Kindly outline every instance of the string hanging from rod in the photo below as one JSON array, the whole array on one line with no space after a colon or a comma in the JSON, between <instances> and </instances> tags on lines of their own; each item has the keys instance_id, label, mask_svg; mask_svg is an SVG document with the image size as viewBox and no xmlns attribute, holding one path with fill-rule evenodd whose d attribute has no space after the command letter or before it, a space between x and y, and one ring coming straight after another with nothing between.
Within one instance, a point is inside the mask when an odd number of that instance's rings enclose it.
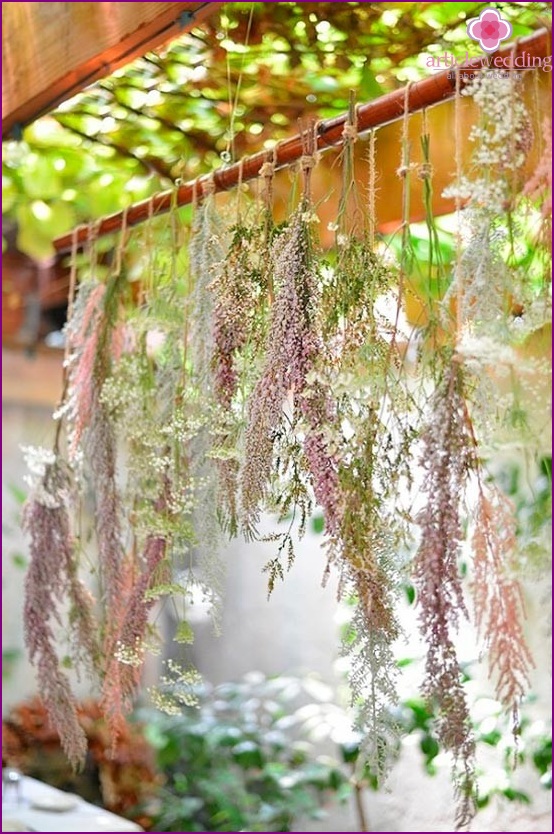
<instances>
[{"instance_id":1,"label":"string hanging from rod","mask_svg":"<svg viewBox=\"0 0 554 834\"><path fill-rule=\"evenodd\" d=\"M275 170L290 166L299 160L303 153L302 136L298 134L279 143L270 156L266 150L244 158L239 162L179 186L175 196L175 187L126 208L126 227L142 224L152 213L158 215L168 212L176 200L177 207L191 204L199 180L211 179L215 192L227 191L237 186L240 177L243 182L257 178L265 164L270 158ZM447 69L410 84L408 108L408 113L415 113L454 97L456 93L456 72ZM406 100L405 88L401 88L357 107L357 132L362 133L383 126L402 118L405 113ZM509 58L513 61L526 53L534 57L546 57L550 46L550 32L546 29L541 29L499 51L494 55L472 60L475 65L468 71L461 71L459 82L460 90L470 82L475 72L488 66L494 58ZM349 118L348 112L337 117L319 122L315 150L324 151L344 142L344 130ZM124 212L120 211L102 218L98 223L97 233L99 237L121 230ZM70 252L74 244L75 233L71 231L53 240L53 244L58 253ZM76 234L76 243L79 248L88 242L86 230L79 228Z\"/></svg>"}]
</instances>

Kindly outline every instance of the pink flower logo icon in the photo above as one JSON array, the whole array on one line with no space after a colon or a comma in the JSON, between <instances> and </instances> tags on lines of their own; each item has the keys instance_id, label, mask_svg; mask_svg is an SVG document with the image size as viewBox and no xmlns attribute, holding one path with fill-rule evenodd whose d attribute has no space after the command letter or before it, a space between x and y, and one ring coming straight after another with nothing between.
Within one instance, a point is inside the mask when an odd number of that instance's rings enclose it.
<instances>
[{"instance_id":1,"label":"pink flower logo icon","mask_svg":"<svg viewBox=\"0 0 554 834\"><path fill-rule=\"evenodd\" d=\"M497 50L501 41L508 39L512 33L512 25L502 17L496 9L488 8L481 12L478 18L472 18L467 23L467 31L469 36L474 40L478 41L481 48L486 52L493 52Z\"/></svg>"}]
</instances>

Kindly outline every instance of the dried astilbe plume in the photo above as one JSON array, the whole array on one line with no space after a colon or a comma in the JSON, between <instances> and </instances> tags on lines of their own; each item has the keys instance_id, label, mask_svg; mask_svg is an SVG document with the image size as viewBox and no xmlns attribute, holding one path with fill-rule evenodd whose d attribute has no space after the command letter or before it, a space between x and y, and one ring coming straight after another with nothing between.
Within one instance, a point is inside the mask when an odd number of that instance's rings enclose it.
<instances>
[{"instance_id":1,"label":"dried astilbe plume","mask_svg":"<svg viewBox=\"0 0 554 834\"><path fill-rule=\"evenodd\" d=\"M490 674L496 681L496 697L514 716L516 727L519 704L529 685L529 675L533 662L523 631L524 606L521 587L510 571L517 546L515 513L512 503L497 487L486 488L480 483L474 533L472 539L474 563L473 592L477 626L484 641Z\"/></svg>"},{"instance_id":2,"label":"dried astilbe plume","mask_svg":"<svg viewBox=\"0 0 554 834\"><path fill-rule=\"evenodd\" d=\"M106 288L105 284L90 281L81 284L71 315L66 327L66 337L68 345L67 384L67 394L64 403L57 416L65 418L68 434L68 447L70 461L75 464L83 457L81 445L84 433L89 424L93 410L93 400L96 392L95 365L97 357L98 341L100 337Z\"/></svg>"},{"instance_id":3,"label":"dried astilbe plume","mask_svg":"<svg viewBox=\"0 0 554 834\"><path fill-rule=\"evenodd\" d=\"M393 763L399 744L399 730L395 723L393 707L397 701L396 684L398 671L392 646L401 633L396 614L398 596L405 568L402 558L405 521L402 512L401 485L410 484L411 437L408 420L399 416L408 414L405 390L391 346L385 342L374 306L386 279L384 266L375 258L363 257L358 245L352 252L354 271L360 262L368 264L367 285L360 291L360 308L353 301L355 278L350 271L343 274L354 279L345 289L353 309L343 308L344 337L339 374L334 386L338 398L340 423L345 434L340 445L339 481L342 516L334 548L347 590L354 594L357 604L352 626L353 641L346 641L345 648L351 663L350 682L359 728L363 735L362 753L374 777L381 783ZM356 337L357 328L349 325L358 320L360 335Z\"/></svg>"},{"instance_id":4,"label":"dried astilbe plume","mask_svg":"<svg viewBox=\"0 0 554 834\"><path fill-rule=\"evenodd\" d=\"M82 283L67 329L69 350L66 419L69 429L70 460L87 467L90 473L95 503L95 531L98 549L100 589L105 614L103 620L105 657L111 657L114 636L113 632L122 592L122 567L124 558L123 537L123 510L117 482L117 457L115 427L108 409L102 398L102 390L112 366L111 341L117 316L122 278L118 275L112 275L106 284Z\"/></svg>"},{"instance_id":5,"label":"dried astilbe plume","mask_svg":"<svg viewBox=\"0 0 554 834\"><path fill-rule=\"evenodd\" d=\"M61 669L56 649L55 624L61 625L60 605L67 598L73 596L75 602L88 604L88 596L81 589L75 574L74 542L71 533L68 514L68 477L54 455L48 455L37 463L43 470L24 507L23 527L30 537L30 562L25 581L24 618L25 641L31 663L36 665L39 689L51 720L59 734L63 748L70 762L76 767L83 765L87 747L86 737L78 720L76 701L67 678ZM95 655L94 630L88 635L80 629L80 635L91 655ZM92 625L92 615L88 607L78 616L91 618L88 625Z\"/></svg>"},{"instance_id":6,"label":"dried astilbe plume","mask_svg":"<svg viewBox=\"0 0 554 834\"><path fill-rule=\"evenodd\" d=\"M264 301L267 291L267 277L269 253L266 242L267 233L264 224L252 226L239 223L231 230L232 238L230 246L209 287L213 295L212 331L213 335L213 351L211 363L214 381L214 392L219 405L229 408L236 394L239 381L238 355L246 345L259 342L262 325Z\"/></svg>"},{"instance_id":7,"label":"dried astilbe plume","mask_svg":"<svg viewBox=\"0 0 554 834\"><path fill-rule=\"evenodd\" d=\"M472 790L474 779L474 745L467 702L461 681L461 673L453 640L460 615L467 616L458 565L462 530L460 507L470 470L473 465L473 440L467 421L467 413L462 391L462 373L458 363L452 362L448 367L432 401L432 416L423 436L422 464L424 469L423 490L427 496L425 507L416 519L421 528L421 542L414 561L414 581L417 588L420 626L427 645L423 691L429 702L437 707L439 740L451 752L460 771L457 780L459 798L458 822L461 827L471 818L473 807Z\"/></svg>"},{"instance_id":8,"label":"dried astilbe plume","mask_svg":"<svg viewBox=\"0 0 554 834\"><path fill-rule=\"evenodd\" d=\"M236 534L238 527L237 499L239 464L237 447L241 430L243 388L248 386L248 377L253 364L252 360L261 344L267 293L267 275L270 259L267 224L249 226L239 222L233 229L231 245L209 288L213 295L212 332L213 340L212 369L214 398L221 411L220 430L214 439L213 455L216 459L219 479L219 503L223 523L232 535Z\"/></svg>"},{"instance_id":9,"label":"dried astilbe plume","mask_svg":"<svg viewBox=\"0 0 554 834\"><path fill-rule=\"evenodd\" d=\"M363 760L379 784L383 782L393 762L400 739L400 731L394 719L393 707L399 701L396 687L398 672L392 642L399 634L398 625L390 608L392 597L389 580L382 571L381 578L385 580L384 586L376 586L370 570L362 568L351 573L345 584L346 588L352 591L357 602L350 633L345 641L344 652L348 654L350 662L349 682L352 695L352 704L356 711L356 725L362 735L361 749ZM370 558L389 556L386 552L389 542L375 541L375 549ZM384 599L379 605L379 589Z\"/></svg>"},{"instance_id":10,"label":"dried astilbe plume","mask_svg":"<svg viewBox=\"0 0 554 834\"><path fill-rule=\"evenodd\" d=\"M99 333L93 373L94 390L90 405L89 426L83 438L83 451L89 464L95 499L95 524L103 594L106 601L106 640L111 641L111 627L120 603L121 585L121 569L124 557L123 536L123 509L117 481L117 457L116 436L114 422L101 396L103 387L111 371L111 340L117 316L122 278L118 275L112 275L107 283L101 317L98 322Z\"/></svg>"},{"instance_id":11,"label":"dried astilbe plume","mask_svg":"<svg viewBox=\"0 0 554 834\"><path fill-rule=\"evenodd\" d=\"M138 688L147 645L147 631L150 611L156 599L147 597L147 592L155 586L157 579L157 573L166 555L167 545L165 538L161 536L150 536L146 541L140 567L128 560L123 570L128 581L122 580L122 594L117 622L113 630L114 636L110 649L112 653L107 659L102 695L102 706L109 720L115 742L124 724L124 716L132 709L133 701ZM133 577L137 569L141 571L137 579Z\"/></svg>"},{"instance_id":12,"label":"dried astilbe plume","mask_svg":"<svg viewBox=\"0 0 554 834\"><path fill-rule=\"evenodd\" d=\"M288 395L292 396L292 424L301 417L304 436L304 448L316 500L324 509L326 528L330 531L336 529L339 520L337 460L330 450L326 427L333 418L331 401L316 374L318 358L323 347L318 331L317 313L319 296L315 265L310 242L310 210L304 203L296 211L289 226L276 240L273 248L275 299L272 309L265 366L250 398L243 467L241 474L241 493L243 524L246 530L252 529L257 519L260 505L266 494L272 468L275 438L284 430L285 416L283 407Z\"/></svg>"},{"instance_id":13,"label":"dried astilbe plume","mask_svg":"<svg viewBox=\"0 0 554 834\"><path fill-rule=\"evenodd\" d=\"M95 527L98 546L98 554L103 594L106 601L106 637L109 641L112 625L121 600L121 572L124 555L121 520L122 510L116 479L117 458L115 433L106 408L101 402L97 391L93 399L92 413L84 447L89 463L95 498Z\"/></svg>"}]
</instances>

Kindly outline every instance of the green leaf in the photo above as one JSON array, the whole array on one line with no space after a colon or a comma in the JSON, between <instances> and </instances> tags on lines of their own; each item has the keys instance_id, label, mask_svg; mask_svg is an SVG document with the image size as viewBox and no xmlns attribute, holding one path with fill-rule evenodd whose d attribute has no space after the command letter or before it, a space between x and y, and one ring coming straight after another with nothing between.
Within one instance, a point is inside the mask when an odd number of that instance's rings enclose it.
<instances>
[{"instance_id":1,"label":"green leaf","mask_svg":"<svg viewBox=\"0 0 554 834\"><path fill-rule=\"evenodd\" d=\"M59 171L59 175L65 185L71 187L74 183L76 179L80 177L88 171L92 172L92 161L88 155L83 153L81 149L73 148L56 148L49 152L48 157Z\"/></svg>"},{"instance_id":2,"label":"green leaf","mask_svg":"<svg viewBox=\"0 0 554 834\"><path fill-rule=\"evenodd\" d=\"M235 747L239 739L242 739L244 736L243 732L237 727L222 727L214 730L210 738L210 743L215 743L215 747Z\"/></svg>"},{"instance_id":3,"label":"green leaf","mask_svg":"<svg viewBox=\"0 0 554 834\"><path fill-rule=\"evenodd\" d=\"M546 789L551 790L552 788L552 774L551 769L541 776L540 781L541 786Z\"/></svg>"},{"instance_id":4,"label":"green leaf","mask_svg":"<svg viewBox=\"0 0 554 834\"><path fill-rule=\"evenodd\" d=\"M552 740L545 738L540 747L534 752L532 757L533 763L539 773L543 775L551 770L552 760Z\"/></svg>"},{"instance_id":5,"label":"green leaf","mask_svg":"<svg viewBox=\"0 0 554 834\"><path fill-rule=\"evenodd\" d=\"M420 744L420 748L426 757L428 763L437 756L440 751L439 745L436 739L430 735L426 735L421 739Z\"/></svg>"},{"instance_id":6,"label":"green leaf","mask_svg":"<svg viewBox=\"0 0 554 834\"><path fill-rule=\"evenodd\" d=\"M510 801L514 801L529 805L531 804L531 799L529 795L523 791L519 791L511 787L509 787L501 791L501 792L504 797Z\"/></svg>"},{"instance_id":7,"label":"green leaf","mask_svg":"<svg viewBox=\"0 0 554 834\"><path fill-rule=\"evenodd\" d=\"M377 98L383 94L383 89L375 77L375 73L372 71L369 59L364 65L361 75L360 83L359 87L360 95L363 100L370 100Z\"/></svg>"},{"instance_id":8,"label":"green leaf","mask_svg":"<svg viewBox=\"0 0 554 834\"><path fill-rule=\"evenodd\" d=\"M16 660L22 656L21 650L17 649L9 648L5 648L7 649L2 649L2 659L8 662L12 662Z\"/></svg>"},{"instance_id":9,"label":"green leaf","mask_svg":"<svg viewBox=\"0 0 554 834\"><path fill-rule=\"evenodd\" d=\"M331 789L335 791L339 789L344 782L347 781L344 775L340 770L334 768L329 772L328 784Z\"/></svg>"},{"instance_id":10,"label":"green leaf","mask_svg":"<svg viewBox=\"0 0 554 834\"><path fill-rule=\"evenodd\" d=\"M12 554L12 564L17 568L25 570L28 565L28 561L26 557L22 554L17 552L17 553Z\"/></svg>"},{"instance_id":11,"label":"green leaf","mask_svg":"<svg viewBox=\"0 0 554 834\"><path fill-rule=\"evenodd\" d=\"M182 815L193 818L204 806L203 800L198 797L183 797L179 804L179 810Z\"/></svg>"},{"instance_id":12,"label":"green leaf","mask_svg":"<svg viewBox=\"0 0 554 834\"><path fill-rule=\"evenodd\" d=\"M337 791L337 798L340 804L350 800L353 791L353 787L349 781L343 781L339 787Z\"/></svg>"},{"instance_id":13,"label":"green leaf","mask_svg":"<svg viewBox=\"0 0 554 834\"><path fill-rule=\"evenodd\" d=\"M477 9L480 4L476 3L469 3L450 2L446 3L437 3L423 4L428 7L418 13L418 18L434 28L440 28L449 24L455 23L460 19L459 15L463 13L468 17L471 17L471 13Z\"/></svg>"},{"instance_id":14,"label":"green leaf","mask_svg":"<svg viewBox=\"0 0 554 834\"><path fill-rule=\"evenodd\" d=\"M68 231L75 225L75 215L73 209L66 203L60 200L47 203L42 200L34 200L32 203L18 206L16 213L18 228L17 244L19 249L37 260L46 259L54 254L52 240L58 236Z\"/></svg>"},{"instance_id":15,"label":"green leaf","mask_svg":"<svg viewBox=\"0 0 554 834\"><path fill-rule=\"evenodd\" d=\"M186 587L176 583L164 583L156 586L146 591L143 597L147 600L154 600L164 596L172 596L179 595L183 596L187 594L188 590Z\"/></svg>"},{"instance_id":16,"label":"green leaf","mask_svg":"<svg viewBox=\"0 0 554 834\"><path fill-rule=\"evenodd\" d=\"M433 715L428 708L424 700L412 698L405 701L403 705L410 713L415 728L426 730L430 721L433 717Z\"/></svg>"},{"instance_id":17,"label":"green leaf","mask_svg":"<svg viewBox=\"0 0 554 834\"><path fill-rule=\"evenodd\" d=\"M359 757L360 751L360 744L353 742L345 743L340 745L341 754L344 763L355 763Z\"/></svg>"},{"instance_id":18,"label":"green leaf","mask_svg":"<svg viewBox=\"0 0 554 834\"><path fill-rule=\"evenodd\" d=\"M24 190L27 196L32 199L37 199L48 200L59 196L62 189L62 183L59 175L54 166L54 161L46 156L35 154L31 154L23 164L21 172L21 176Z\"/></svg>"},{"instance_id":19,"label":"green leaf","mask_svg":"<svg viewBox=\"0 0 554 834\"><path fill-rule=\"evenodd\" d=\"M499 730L494 730L487 733L485 733L479 736L479 740L491 746L496 746L503 736Z\"/></svg>"},{"instance_id":20,"label":"green leaf","mask_svg":"<svg viewBox=\"0 0 554 834\"><path fill-rule=\"evenodd\" d=\"M316 515L312 517L311 522L312 530L314 534L319 534L323 533L324 529L325 523L323 515Z\"/></svg>"},{"instance_id":21,"label":"green leaf","mask_svg":"<svg viewBox=\"0 0 554 834\"><path fill-rule=\"evenodd\" d=\"M25 502L27 498L27 494L25 490L18 486L14 484L8 484L8 490L11 495L18 504L22 506Z\"/></svg>"},{"instance_id":22,"label":"green leaf","mask_svg":"<svg viewBox=\"0 0 554 834\"><path fill-rule=\"evenodd\" d=\"M263 768L264 760L260 747L252 741L244 741L234 747L232 752L234 760L244 768Z\"/></svg>"},{"instance_id":23,"label":"green leaf","mask_svg":"<svg viewBox=\"0 0 554 834\"><path fill-rule=\"evenodd\" d=\"M31 225L25 225L19 227L16 243L17 247L22 253L26 254L31 258L39 262L49 259L55 255L55 250L50 239L37 232L35 228Z\"/></svg>"},{"instance_id":24,"label":"green leaf","mask_svg":"<svg viewBox=\"0 0 554 834\"><path fill-rule=\"evenodd\" d=\"M12 179L3 175L2 178L2 214L9 212L16 202L17 194L17 189Z\"/></svg>"},{"instance_id":25,"label":"green leaf","mask_svg":"<svg viewBox=\"0 0 554 834\"><path fill-rule=\"evenodd\" d=\"M191 645L194 641L194 631L190 625L187 621L183 621L178 624L175 634L174 641L179 643Z\"/></svg>"},{"instance_id":26,"label":"green leaf","mask_svg":"<svg viewBox=\"0 0 554 834\"><path fill-rule=\"evenodd\" d=\"M407 600L410 605L413 605L415 601L416 595L415 587L411 584L403 584L403 589Z\"/></svg>"}]
</instances>

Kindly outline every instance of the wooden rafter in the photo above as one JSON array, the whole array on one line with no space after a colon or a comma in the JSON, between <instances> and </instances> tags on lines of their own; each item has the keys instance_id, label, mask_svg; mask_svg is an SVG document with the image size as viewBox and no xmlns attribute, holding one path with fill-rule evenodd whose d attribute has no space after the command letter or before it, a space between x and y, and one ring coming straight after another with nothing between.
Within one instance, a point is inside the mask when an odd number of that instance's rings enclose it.
<instances>
[{"instance_id":1,"label":"wooden rafter","mask_svg":"<svg viewBox=\"0 0 554 834\"><path fill-rule=\"evenodd\" d=\"M90 3L2 3L2 53L3 79L2 136L17 135L25 125L54 108L98 79L104 78L125 64L197 25L223 4L216 2L129 3L94 2Z\"/></svg>"}]
</instances>

